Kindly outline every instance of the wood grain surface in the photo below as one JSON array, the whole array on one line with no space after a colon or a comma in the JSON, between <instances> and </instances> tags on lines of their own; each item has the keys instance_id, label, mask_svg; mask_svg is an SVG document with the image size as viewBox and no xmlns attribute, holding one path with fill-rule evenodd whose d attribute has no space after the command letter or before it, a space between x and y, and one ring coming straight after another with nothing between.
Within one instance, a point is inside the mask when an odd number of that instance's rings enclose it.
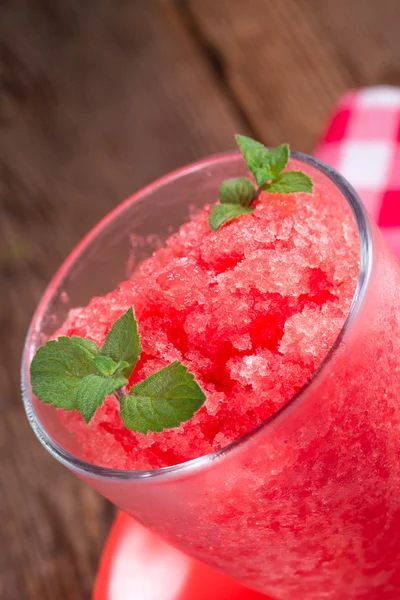
<instances>
[{"instance_id":1,"label":"wood grain surface","mask_svg":"<svg viewBox=\"0 0 400 600\"><path fill-rule=\"evenodd\" d=\"M19 392L19 365L24 337L32 312L52 273L86 231L121 200L147 182L198 157L232 147L234 131L252 134L272 145L288 140L296 149L311 152L338 97L348 87L385 83L400 84L400 12L397 0L215 0L0 0L0 380L2 384L0 431L0 600L89 600L101 548L113 516L113 508L49 457L34 437L25 418Z\"/></svg>"}]
</instances>

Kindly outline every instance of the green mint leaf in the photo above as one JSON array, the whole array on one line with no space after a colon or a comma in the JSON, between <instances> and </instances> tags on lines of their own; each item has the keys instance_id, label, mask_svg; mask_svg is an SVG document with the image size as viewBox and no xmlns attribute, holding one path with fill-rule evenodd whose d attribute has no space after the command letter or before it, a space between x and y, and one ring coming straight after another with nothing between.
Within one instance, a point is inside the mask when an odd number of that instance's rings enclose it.
<instances>
[{"instance_id":1,"label":"green mint leaf","mask_svg":"<svg viewBox=\"0 0 400 600\"><path fill-rule=\"evenodd\" d=\"M108 377L114 374L118 364L114 362L111 358L104 356L96 356L93 360L98 370L103 376Z\"/></svg>"},{"instance_id":2,"label":"green mint leaf","mask_svg":"<svg viewBox=\"0 0 400 600\"><path fill-rule=\"evenodd\" d=\"M126 361L120 361L119 363L115 363L111 358L104 356L98 356L94 358L94 362L100 374L106 377L110 377L119 374L125 370L130 364Z\"/></svg>"},{"instance_id":3,"label":"green mint leaf","mask_svg":"<svg viewBox=\"0 0 400 600\"><path fill-rule=\"evenodd\" d=\"M106 377L120 376L122 371L124 371L129 365L127 361L120 361L119 363L115 363L111 358L103 356L99 356L94 358L94 362L100 374Z\"/></svg>"},{"instance_id":4,"label":"green mint leaf","mask_svg":"<svg viewBox=\"0 0 400 600\"><path fill-rule=\"evenodd\" d=\"M110 357L116 364L123 360L129 365L121 369L121 373L124 377L128 377L132 371L138 360L141 352L140 340L137 323L134 314L132 306L128 311L117 320L109 332L101 351L102 356Z\"/></svg>"},{"instance_id":5,"label":"green mint leaf","mask_svg":"<svg viewBox=\"0 0 400 600\"><path fill-rule=\"evenodd\" d=\"M77 408L81 413L86 423L89 423L99 406L103 403L105 399L117 389L122 387L128 383L127 379L122 377L116 378L107 378L94 374L86 377L81 381L77 391Z\"/></svg>"},{"instance_id":6,"label":"green mint leaf","mask_svg":"<svg viewBox=\"0 0 400 600\"><path fill-rule=\"evenodd\" d=\"M289 158L290 152L288 144L283 144L275 148L274 148L268 152L268 161L269 169L272 175L272 179L275 179L287 165Z\"/></svg>"},{"instance_id":7,"label":"green mint leaf","mask_svg":"<svg viewBox=\"0 0 400 600\"><path fill-rule=\"evenodd\" d=\"M79 337L77 336L72 336L71 338L75 343L80 345L88 351L93 357L97 356L100 352L100 348L92 341L88 339Z\"/></svg>"},{"instance_id":8,"label":"green mint leaf","mask_svg":"<svg viewBox=\"0 0 400 600\"><path fill-rule=\"evenodd\" d=\"M255 173L254 172L255 179L259 187L263 185L268 181L272 179L272 174L269 170L265 168L266 169L257 169Z\"/></svg>"},{"instance_id":9,"label":"green mint leaf","mask_svg":"<svg viewBox=\"0 0 400 600\"><path fill-rule=\"evenodd\" d=\"M77 409L77 392L82 379L97 372L93 359L92 348L88 349L88 344L82 344L81 338L75 339L63 336L55 340L49 341L44 346L40 347L32 361L30 369L32 391L43 402L52 404L56 407L71 410Z\"/></svg>"},{"instance_id":10,"label":"green mint leaf","mask_svg":"<svg viewBox=\"0 0 400 600\"><path fill-rule=\"evenodd\" d=\"M120 361L116 366L114 371L112 374L112 375L116 375L116 374L120 375L120 371L121 373L125 370L125 368L129 367L129 363L126 361Z\"/></svg>"},{"instance_id":11,"label":"green mint leaf","mask_svg":"<svg viewBox=\"0 0 400 600\"><path fill-rule=\"evenodd\" d=\"M263 186L264 190L270 193L281 193L286 194L291 193L302 192L311 194L313 191L313 183L309 176L300 171L288 171L290 172L285 172L280 175L272 182Z\"/></svg>"},{"instance_id":12,"label":"green mint leaf","mask_svg":"<svg viewBox=\"0 0 400 600\"><path fill-rule=\"evenodd\" d=\"M133 386L129 394L121 399L121 407L120 412L122 420L128 429L145 434L149 431L159 432L165 429L179 426L181 422L188 421L203 404L206 398L205 394L184 365L177 361L150 376L142 382Z\"/></svg>"},{"instance_id":13,"label":"green mint leaf","mask_svg":"<svg viewBox=\"0 0 400 600\"><path fill-rule=\"evenodd\" d=\"M246 176L233 179L229 179L223 182L219 190L219 196L221 204L235 204L247 207L250 205L256 196L256 190L252 182Z\"/></svg>"},{"instance_id":14,"label":"green mint leaf","mask_svg":"<svg viewBox=\"0 0 400 600\"><path fill-rule=\"evenodd\" d=\"M253 174L257 183L259 186L264 184L269 180L273 179L273 174L270 169L269 161L268 157L269 153L264 145L246 136L236 135L236 140L248 167Z\"/></svg>"},{"instance_id":15,"label":"green mint leaf","mask_svg":"<svg viewBox=\"0 0 400 600\"><path fill-rule=\"evenodd\" d=\"M251 214L255 209L241 206L236 204L216 204L213 208L209 216L209 223L213 231L217 231L222 225L231 220L245 214Z\"/></svg>"}]
</instances>

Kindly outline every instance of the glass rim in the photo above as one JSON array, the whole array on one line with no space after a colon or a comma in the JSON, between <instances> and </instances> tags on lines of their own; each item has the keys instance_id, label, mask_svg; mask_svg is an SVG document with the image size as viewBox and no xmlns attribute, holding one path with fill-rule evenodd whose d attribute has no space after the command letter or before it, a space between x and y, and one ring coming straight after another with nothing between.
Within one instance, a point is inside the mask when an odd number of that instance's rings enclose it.
<instances>
[{"instance_id":1,"label":"glass rim","mask_svg":"<svg viewBox=\"0 0 400 600\"><path fill-rule=\"evenodd\" d=\"M186 476L199 469L208 467L212 462L233 451L256 435L260 430L265 429L292 409L300 401L312 384L320 378L329 366L362 306L368 290L373 264L373 250L371 224L365 208L355 190L335 169L313 157L299 152L291 152L291 158L310 166L327 176L342 193L353 213L359 233L360 249L360 266L356 288L348 315L336 339L318 368L299 390L277 411L248 433L220 449L199 457L171 466L149 470L119 470L93 464L77 457L63 448L50 436L41 422L33 404L30 383L29 369L32 358L32 335L40 329L41 320L48 304L65 275L82 253L96 237L112 221L123 214L137 200L159 188L174 181L180 177L207 167L233 159L238 159L242 156L238 150L212 155L172 171L140 189L118 205L97 223L75 247L56 272L42 295L31 322L24 345L21 369L21 383L24 406L30 424L36 436L49 453L66 467L82 475L89 475L94 478L125 481L156 479L174 476Z\"/></svg>"}]
</instances>

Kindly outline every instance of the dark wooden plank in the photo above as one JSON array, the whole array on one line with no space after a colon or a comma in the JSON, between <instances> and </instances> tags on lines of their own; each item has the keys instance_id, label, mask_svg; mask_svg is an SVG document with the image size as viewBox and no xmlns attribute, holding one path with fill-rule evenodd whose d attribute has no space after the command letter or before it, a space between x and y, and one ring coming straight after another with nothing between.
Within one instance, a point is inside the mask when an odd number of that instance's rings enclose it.
<instances>
[{"instance_id":1,"label":"dark wooden plank","mask_svg":"<svg viewBox=\"0 0 400 600\"><path fill-rule=\"evenodd\" d=\"M187 21L196 32L199 43L218 58L226 80L237 100L247 115L253 130L259 138L273 146L288 140L296 150L311 152L320 135L325 122L337 99L346 88L380 84L400 84L399 0L286 0L278 2L274 0L180 0L179 5Z\"/></svg>"},{"instance_id":2,"label":"dark wooden plank","mask_svg":"<svg viewBox=\"0 0 400 600\"><path fill-rule=\"evenodd\" d=\"M0 3L0 379L2 383L0 431L0 599L5 600L88 600L102 544L112 515L106 503L48 456L31 433L23 412L19 389L19 363L23 340L31 314L51 274L84 233L119 201L151 179L201 156L232 146L232 134L242 123L229 99L222 94L207 62L179 20L173 6L152 0L100 0L93 2L54 0L7 0Z\"/></svg>"}]
</instances>

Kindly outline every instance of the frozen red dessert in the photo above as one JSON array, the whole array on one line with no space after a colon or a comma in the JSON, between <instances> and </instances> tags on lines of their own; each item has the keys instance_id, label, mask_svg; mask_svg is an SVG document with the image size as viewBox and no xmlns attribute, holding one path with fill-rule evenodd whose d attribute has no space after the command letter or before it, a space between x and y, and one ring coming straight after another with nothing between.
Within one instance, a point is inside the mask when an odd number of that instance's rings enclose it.
<instances>
[{"instance_id":1,"label":"frozen red dessert","mask_svg":"<svg viewBox=\"0 0 400 600\"><path fill-rule=\"evenodd\" d=\"M207 396L206 402L193 418L179 427L145 435L128 430L120 418L118 400L110 395L87 426L79 412L59 410L59 415L69 430L75 433L81 449L81 458L100 465L121 469L152 469L176 464L220 449L252 430L278 410L306 383L319 366L337 337L346 319L355 291L359 267L359 239L354 217L339 190L323 175L310 170L314 185L314 194L280 194L262 193L254 203L255 211L227 223L217 231L212 231L208 221L211 207L206 207L168 239L165 245L139 266L130 279L121 283L118 289L103 297L94 297L87 307L72 310L58 334L87 338L101 345L112 325L130 306L134 307L143 349L140 359L130 378L130 385L177 360L187 366ZM290 168L300 168L294 161L289 161Z\"/></svg>"}]
</instances>

